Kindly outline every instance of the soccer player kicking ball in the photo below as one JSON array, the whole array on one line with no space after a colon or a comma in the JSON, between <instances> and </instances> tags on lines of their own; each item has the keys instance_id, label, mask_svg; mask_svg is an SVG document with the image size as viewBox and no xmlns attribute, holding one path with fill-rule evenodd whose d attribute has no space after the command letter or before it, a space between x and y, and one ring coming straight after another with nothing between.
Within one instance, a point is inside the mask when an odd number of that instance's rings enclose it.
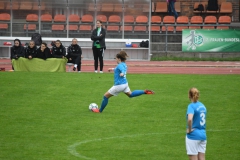
<instances>
[{"instance_id":1,"label":"soccer player kicking ball","mask_svg":"<svg viewBox=\"0 0 240 160\"><path fill-rule=\"evenodd\" d=\"M124 92L130 98L138 96L145 94L154 94L154 92L150 90L136 90L132 92L131 91L128 85L128 82L126 78L127 70L127 66L125 62L128 56L126 52L124 51L122 51L116 55L116 58L115 58L118 64L116 67L117 68L109 68L108 71L114 71L114 84L104 95L100 109L92 109L93 112L97 113L101 113L107 105L108 103L108 99L113 96L117 96L120 92Z\"/></svg>"}]
</instances>

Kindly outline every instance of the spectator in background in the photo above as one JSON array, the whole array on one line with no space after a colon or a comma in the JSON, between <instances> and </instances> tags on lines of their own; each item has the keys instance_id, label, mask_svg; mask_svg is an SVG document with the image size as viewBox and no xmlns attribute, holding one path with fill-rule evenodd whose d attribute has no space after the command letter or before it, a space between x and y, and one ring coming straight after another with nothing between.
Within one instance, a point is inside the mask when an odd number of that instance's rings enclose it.
<instances>
[{"instance_id":1,"label":"spectator in background","mask_svg":"<svg viewBox=\"0 0 240 160\"><path fill-rule=\"evenodd\" d=\"M103 61L104 51L106 48L105 41L105 37L106 33L105 29L102 28L102 22L99 20L96 21L97 27L97 28L93 30L91 37L92 42L93 40L92 47L94 59L94 63L95 73L99 72L98 71L98 60L99 58L100 66L100 73L103 73L103 65L104 65Z\"/></svg>"},{"instance_id":2,"label":"spectator in background","mask_svg":"<svg viewBox=\"0 0 240 160\"><path fill-rule=\"evenodd\" d=\"M38 58L46 60L48 58L52 58L52 55L49 48L48 48L46 43L42 42L44 43L41 43L41 45L37 50L36 58Z\"/></svg>"},{"instance_id":3,"label":"spectator in background","mask_svg":"<svg viewBox=\"0 0 240 160\"><path fill-rule=\"evenodd\" d=\"M31 40L29 43L29 44L25 49L25 58L31 59L36 57L37 51L37 46L36 46L34 41Z\"/></svg>"},{"instance_id":4,"label":"spectator in background","mask_svg":"<svg viewBox=\"0 0 240 160\"><path fill-rule=\"evenodd\" d=\"M17 59L20 57L24 57L24 47L22 45L20 40L19 39L15 39L14 42L14 44L11 48L11 59L19 60ZM12 66L13 71L14 69L14 67Z\"/></svg>"},{"instance_id":5,"label":"spectator in background","mask_svg":"<svg viewBox=\"0 0 240 160\"><path fill-rule=\"evenodd\" d=\"M168 9L169 15L175 14L174 15L177 20L178 15L175 9L174 3L175 5L176 0L166 0L168 4Z\"/></svg>"},{"instance_id":6,"label":"spectator in background","mask_svg":"<svg viewBox=\"0 0 240 160\"><path fill-rule=\"evenodd\" d=\"M57 40L53 46L51 52L52 50L52 54L53 58L65 58L66 56L66 50L64 46L62 44L60 40Z\"/></svg>"},{"instance_id":7,"label":"spectator in background","mask_svg":"<svg viewBox=\"0 0 240 160\"><path fill-rule=\"evenodd\" d=\"M72 38L72 43L68 48L68 53L67 55L68 63L72 63L74 64L73 71L76 71L77 68L78 72L81 72L81 65L82 51L81 47L77 44L78 42L76 38L74 38L73 40Z\"/></svg>"}]
</instances>

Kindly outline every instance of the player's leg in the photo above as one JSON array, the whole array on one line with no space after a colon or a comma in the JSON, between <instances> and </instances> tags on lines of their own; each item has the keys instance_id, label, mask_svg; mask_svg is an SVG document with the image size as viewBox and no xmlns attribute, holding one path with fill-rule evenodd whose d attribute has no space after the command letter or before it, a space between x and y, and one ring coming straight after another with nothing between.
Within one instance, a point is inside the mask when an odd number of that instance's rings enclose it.
<instances>
[{"instance_id":1,"label":"player's leg","mask_svg":"<svg viewBox=\"0 0 240 160\"><path fill-rule=\"evenodd\" d=\"M198 141L196 140L192 140L187 138L187 135L185 139L186 145L187 154L189 158L189 160L198 160Z\"/></svg>"},{"instance_id":2,"label":"player's leg","mask_svg":"<svg viewBox=\"0 0 240 160\"><path fill-rule=\"evenodd\" d=\"M204 141L200 141L198 148L198 160L205 160L205 156L206 148L207 141L205 139Z\"/></svg>"},{"instance_id":3,"label":"player's leg","mask_svg":"<svg viewBox=\"0 0 240 160\"><path fill-rule=\"evenodd\" d=\"M132 93L129 89L129 91L125 92L126 95L131 98L134 97L135 97L145 94L154 94L154 91L150 90L134 90Z\"/></svg>"}]
</instances>

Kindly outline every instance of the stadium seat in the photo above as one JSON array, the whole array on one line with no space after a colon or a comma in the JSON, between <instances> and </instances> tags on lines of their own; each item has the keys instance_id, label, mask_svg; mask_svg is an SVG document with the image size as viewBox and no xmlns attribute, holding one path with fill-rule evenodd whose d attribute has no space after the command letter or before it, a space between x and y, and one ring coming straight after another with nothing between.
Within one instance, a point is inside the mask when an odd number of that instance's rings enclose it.
<instances>
[{"instance_id":1,"label":"stadium seat","mask_svg":"<svg viewBox=\"0 0 240 160\"><path fill-rule=\"evenodd\" d=\"M24 30L27 31L25 30L31 31L35 31L36 29L36 24L27 24L29 25L25 24L24 25Z\"/></svg>"},{"instance_id":2,"label":"stadium seat","mask_svg":"<svg viewBox=\"0 0 240 160\"><path fill-rule=\"evenodd\" d=\"M202 25L203 23L203 18L200 16L192 16L190 20L191 25L199 24ZM194 26L189 26L189 29L201 29L201 26L196 26L198 25Z\"/></svg>"},{"instance_id":3,"label":"stadium seat","mask_svg":"<svg viewBox=\"0 0 240 160\"><path fill-rule=\"evenodd\" d=\"M52 15L48 14L44 14L42 15L41 16L41 21L44 22L52 22Z\"/></svg>"},{"instance_id":4,"label":"stadium seat","mask_svg":"<svg viewBox=\"0 0 240 160\"><path fill-rule=\"evenodd\" d=\"M10 21L11 17L10 14L6 13L1 13L0 16L0 21Z\"/></svg>"},{"instance_id":5,"label":"stadium seat","mask_svg":"<svg viewBox=\"0 0 240 160\"><path fill-rule=\"evenodd\" d=\"M106 23L107 21L107 17L104 15L97 15L97 20L101 20L103 22L101 23Z\"/></svg>"},{"instance_id":6,"label":"stadium seat","mask_svg":"<svg viewBox=\"0 0 240 160\"><path fill-rule=\"evenodd\" d=\"M75 14L73 14L69 15L68 19L69 17L69 22L73 22L78 23L80 22L80 17L79 16Z\"/></svg>"},{"instance_id":7,"label":"stadium seat","mask_svg":"<svg viewBox=\"0 0 240 160\"><path fill-rule=\"evenodd\" d=\"M68 29L70 31L78 31L78 25L67 25L66 29Z\"/></svg>"},{"instance_id":8,"label":"stadium seat","mask_svg":"<svg viewBox=\"0 0 240 160\"><path fill-rule=\"evenodd\" d=\"M19 9L22 10L31 10L33 7L33 5L31 1L22 2L24 1L20 2L20 5Z\"/></svg>"},{"instance_id":9,"label":"stadium seat","mask_svg":"<svg viewBox=\"0 0 240 160\"><path fill-rule=\"evenodd\" d=\"M229 16L220 16L218 19L218 24L219 24L216 29L229 29L229 26L218 26L221 24L230 24L231 22L231 17Z\"/></svg>"},{"instance_id":10,"label":"stadium seat","mask_svg":"<svg viewBox=\"0 0 240 160\"><path fill-rule=\"evenodd\" d=\"M216 25L217 21L217 20L216 16L206 16L204 20L204 24L208 24L212 24ZM203 28L204 29L215 29L215 27L213 26L206 26L204 25Z\"/></svg>"},{"instance_id":11,"label":"stadium seat","mask_svg":"<svg viewBox=\"0 0 240 160\"><path fill-rule=\"evenodd\" d=\"M155 12L167 12L168 10L167 2L156 2L156 5Z\"/></svg>"},{"instance_id":12,"label":"stadium seat","mask_svg":"<svg viewBox=\"0 0 240 160\"><path fill-rule=\"evenodd\" d=\"M118 26L107 26L107 31L117 31L118 32L120 27Z\"/></svg>"},{"instance_id":13,"label":"stadium seat","mask_svg":"<svg viewBox=\"0 0 240 160\"><path fill-rule=\"evenodd\" d=\"M81 22L84 23L93 23L93 16L89 14L85 15L84 14L81 18Z\"/></svg>"},{"instance_id":14,"label":"stadium seat","mask_svg":"<svg viewBox=\"0 0 240 160\"><path fill-rule=\"evenodd\" d=\"M7 30L8 28L8 24L0 23L0 29L3 30Z\"/></svg>"},{"instance_id":15,"label":"stadium seat","mask_svg":"<svg viewBox=\"0 0 240 160\"><path fill-rule=\"evenodd\" d=\"M0 4L0 8L1 10L5 9L5 6L3 1L1 1Z\"/></svg>"},{"instance_id":16,"label":"stadium seat","mask_svg":"<svg viewBox=\"0 0 240 160\"><path fill-rule=\"evenodd\" d=\"M54 22L66 22L66 16L61 14L58 14L54 16Z\"/></svg>"},{"instance_id":17,"label":"stadium seat","mask_svg":"<svg viewBox=\"0 0 240 160\"><path fill-rule=\"evenodd\" d=\"M189 24L189 20L187 16L180 16L178 17L176 22L178 22L176 23L181 25L182 24ZM184 29L188 29L188 26L178 26L177 24L176 29L176 31L180 31L180 32Z\"/></svg>"},{"instance_id":18,"label":"stadium seat","mask_svg":"<svg viewBox=\"0 0 240 160\"><path fill-rule=\"evenodd\" d=\"M88 11L95 11L95 4L93 3L89 3L88 6ZM100 11L101 7L101 5L98 5L96 6L97 8L96 7L97 11Z\"/></svg>"},{"instance_id":19,"label":"stadium seat","mask_svg":"<svg viewBox=\"0 0 240 160\"><path fill-rule=\"evenodd\" d=\"M152 16L151 19L151 23L159 23L160 25L161 21L161 17L159 16Z\"/></svg>"},{"instance_id":20,"label":"stadium seat","mask_svg":"<svg viewBox=\"0 0 240 160\"><path fill-rule=\"evenodd\" d=\"M124 23L134 23L134 17L131 15L125 15L124 18Z\"/></svg>"},{"instance_id":21,"label":"stadium seat","mask_svg":"<svg viewBox=\"0 0 240 160\"><path fill-rule=\"evenodd\" d=\"M180 13L181 11L181 3L177 1L176 1L174 5L175 7L176 12Z\"/></svg>"},{"instance_id":22,"label":"stadium seat","mask_svg":"<svg viewBox=\"0 0 240 160\"><path fill-rule=\"evenodd\" d=\"M133 26L124 26L124 31L132 32L133 30ZM120 28L121 32L123 29L122 25Z\"/></svg>"},{"instance_id":23,"label":"stadium seat","mask_svg":"<svg viewBox=\"0 0 240 160\"><path fill-rule=\"evenodd\" d=\"M79 30L82 31L91 31L92 30L92 26L90 25L80 25Z\"/></svg>"},{"instance_id":24,"label":"stadium seat","mask_svg":"<svg viewBox=\"0 0 240 160\"><path fill-rule=\"evenodd\" d=\"M43 10L47 9L46 8L46 4L45 3L41 1L40 5L40 9Z\"/></svg>"},{"instance_id":25,"label":"stadium seat","mask_svg":"<svg viewBox=\"0 0 240 160\"><path fill-rule=\"evenodd\" d=\"M19 2L17 1L18 2L14 1L16 2L12 2L12 9L14 10L18 10L19 8ZM6 8L6 10L10 10L11 8L11 4L9 3L7 3Z\"/></svg>"},{"instance_id":26,"label":"stadium seat","mask_svg":"<svg viewBox=\"0 0 240 160\"><path fill-rule=\"evenodd\" d=\"M52 24L52 31L63 31L64 29L64 25L58 25L54 24L53 26Z\"/></svg>"},{"instance_id":27,"label":"stadium seat","mask_svg":"<svg viewBox=\"0 0 240 160\"><path fill-rule=\"evenodd\" d=\"M222 2L221 5L220 9L220 13L227 13L231 14L233 10L232 7L232 3L230 2Z\"/></svg>"},{"instance_id":28,"label":"stadium seat","mask_svg":"<svg viewBox=\"0 0 240 160\"><path fill-rule=\"evenodd\" d=\"M108 19L108 23L121 23L121 17L117 15L110 15Z\"/></svg>"},{"instance_id":29,"label":"stadium seat","mask_svg":"<svg viewBox=\"0 0 240 160\"><path fill-rule=\"evenodd\" d=\"M154 32L160 32L160 26L151 26L151 31Z\"/></svg>"},{"instance_id":30,"label":"stadium seat","mask_svg":"<svg viewBox=\"0 0 240 160\"><path fill-rule=\"evenodd\" d=\"M111 3L103 3L101 7L101 11L106 12L113 12L114 8L113 4Z\"/></svg>"},{"instance_id":31,"label":"stadium seat","mask_svg":"<svg viewBox=\"0 0 240 160\"><path fill-rule=\"evenodd\" d=\"M147 31L147 27L145 26L134 26L134 33L135 31L140 32L146 32Z\"/></svg>"},{"instance_id":32,"label":"stadium seat","mask_svg":"<svg viewBox=\"0 0 240 160\"><path fill-rule=\"evenodd\" d=\"M36 14L28 14L26 18L26 21L29 22L37 22L38 20L38 15Z\"/></svg>"},{"instance_id":33,"label":"stadium seat","mask_svg":"<svg viewBox=\"0 0 240 160\"><path fill-rule=\"evenodd\" d=\"M122 12L123 10L122 4L114 4L114 7L113 12Z\"/></svg>"},{"instance_id":34,"label":"stadium seat","mask_svg":"<svg viewBox=\"0 0 240 160\"><path fill-rule=\"evenodd\" d=\"M143 7L143 12L147 12L148 13L150 8L148 7L150 7L149 4L143 4L142 9ZM156 11L155 10L154 6L155 8L154 3L154 2L152 2L152 12Z\"/></svg>"},{"instance_id":35,"label":"stadium seat","mask_svg":"<svg viewBox=\"0 0 240 160\"><path fill-rule=\"evenodd\" d=\"M148 17L146 16L137 16L136 19L136 23L148 23Z\"/></svg>"},{"instance_id":36,"label":"stadium seat","mask_svg":"<svg viewBox=\"0 0 240 160\"><path fill-rule=\"evenodd\" d=\"M173 16L165 16L163 19L163 24L175 24L175 17ZM167 29L166 26L163 25L162 27L162 31L169 31L173 32L174 30L174 26L168 25Z\"/></svg>"},{"instance_id":37,"label":"stadium seat","mask_svg":"<svg viewBox=\"0 0 240 160\"><path fill-rule=\"evenodd\" d=\"M32 10L38 10L39 8L39 3L37 2L33 2Z\"/></svg>"}]
</instances>

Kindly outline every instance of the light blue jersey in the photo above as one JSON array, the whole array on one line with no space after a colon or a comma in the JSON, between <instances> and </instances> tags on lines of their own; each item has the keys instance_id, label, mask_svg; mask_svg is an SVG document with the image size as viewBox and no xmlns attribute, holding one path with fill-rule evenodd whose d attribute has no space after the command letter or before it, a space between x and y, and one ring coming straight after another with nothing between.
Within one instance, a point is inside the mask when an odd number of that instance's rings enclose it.
<instances>
[{"instance_id":1,"label":"light blue jersey","mask_svg":"<svg viewBox=\"0 0 240 160\"><path fill-rule=\"evenodd\" d=\"M115 69L114 67L114 85L119 85L128 83L126 78L127 70L127 66L125 62L123 62L119 63L116 67ZM121 77L120 74L120 73L122 73L125 75Z\"/></svg>"},{"instance_id":2,"label":"light blue jersey","mask_svg":"<svg viewBox=\"0 0 240 160\"><path fill-rule=\"evenodd\" d=\"M188 120L188 114L193 114L192 130L193 129L195 130L188 134L187 133L187 137L192 140L205 140L207 139L206 132L206 115L207 111L205 105L198 101L196 103L192 103L188 105L187 114L186 112L186 117ZM188 129L188 124L187 127Z\"/></svg>"}]
</instances>

